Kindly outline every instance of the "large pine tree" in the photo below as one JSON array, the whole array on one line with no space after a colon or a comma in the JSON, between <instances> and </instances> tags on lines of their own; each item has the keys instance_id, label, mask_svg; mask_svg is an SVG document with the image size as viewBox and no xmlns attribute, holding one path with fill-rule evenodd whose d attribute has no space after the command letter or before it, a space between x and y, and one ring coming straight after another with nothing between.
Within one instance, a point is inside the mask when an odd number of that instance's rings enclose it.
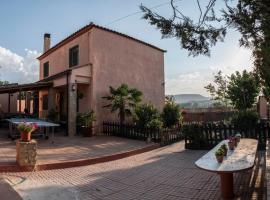
<instances>
[{"instance_id":1,"label":"large pine tree","mask_svg":"<svg viewBox=\"0 0 270 200\"><path fill-rule=\"evenodd\" d=\"M207 0L198 0L195 2L198 9L199 16L196 21L193 16L184 15L180 7L176 5L177 0L170 0L172 11L172 17L164 17L142 5L140 7L144 14L143 18L149 21L150 24L155 26L160 30L163 37L175 37L180 41L181 47L189 51L190 55L196 56L201 54L206 55L210 55L210 50L217 42L222 41L225 37L228 29L233 29L241 32L240 45L251 49L253 53L255 70L254 70L258 76L266 94L270 96L270 14L270 0ZM220 6L216 6L217 3L223 2L222 9Z\"/></svg>"}]
</instances>

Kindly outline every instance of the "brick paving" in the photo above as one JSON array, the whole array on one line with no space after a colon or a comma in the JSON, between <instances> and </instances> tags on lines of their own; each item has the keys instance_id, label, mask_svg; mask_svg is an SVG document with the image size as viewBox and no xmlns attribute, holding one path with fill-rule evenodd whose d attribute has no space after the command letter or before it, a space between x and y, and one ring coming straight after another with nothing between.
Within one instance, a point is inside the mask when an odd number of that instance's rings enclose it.
<instances>
[{"instance_id":1,"label":"brick paving","mask_svg":"<svg viewBox=\"0 0 270 200\"><path fill-rule=\"evenodd\" d=\"M46 164L73 161L84 159L88 159L100 157L129 151L137 149L144 147L151 146L144 141L132 140L123 138L107 136L85 137L77 136L71 137L73 138L62 136L57 136L53 145L50 140L38 139L38 158L38 164ZM16 146L15 141L12 141L6 137L0 137L0 166L3 165L14 164L16 156Z\"/></svg>"},{"instance_id":2,"label":"brick paving","mask_svg":"<svg viewBox=\"0 0 270 200\"><path fill-rule=\"evenodd\" d=\"M2 176L9 181L24 199L31 200L55 199L62 200L76 199L77 200L157 200L161 199L172 200L198 199L213 200L220 199L219 182L219 176L214 173L204 171L197 168L193 163L205 153L205 151L184 150L184 143L180 142L169 146L163 147L149 152L118 160L87 166L73 168L43 171L36 172L32 173L28 172L14 173L2 173ZM234 175L236 199L264 199L265 190L264 185L265 162L264 157L264 152L259 152L255 168L249 171L238 173Z\"/></svg>"},{"instance_id":3,"label":"brick paving","mask_svg":"<svg viewBox=\"0 0 270 200\"><path fill-rule=\"evenodd\" d=\"M267 187L267 199L270 199L270 144L268 139L266 149L266 174L265 179Z\"/></svg>"}]
</instances>

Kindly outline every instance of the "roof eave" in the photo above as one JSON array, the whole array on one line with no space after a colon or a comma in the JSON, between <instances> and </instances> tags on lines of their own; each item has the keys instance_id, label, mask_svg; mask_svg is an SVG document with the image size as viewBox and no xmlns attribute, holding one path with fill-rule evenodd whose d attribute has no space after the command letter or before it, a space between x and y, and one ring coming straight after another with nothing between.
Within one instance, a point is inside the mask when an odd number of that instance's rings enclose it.
<instances>
[{"instance_id":1,"label":"roof eave","mask_svg":"<svg viewBox=\"0 0 270 200\"><path fill-rule=\"evenodd\" d=\"M132 37L127 35L110 29L96 25L92 23L88 25L75 32L68 37L64 39L38 57L36 58L39 60L43 59L44 58L53 52L57 49L69 42L81 35L88 31L90 31L93 27L97 28L114 33L127 38L135 41L145 45L151 47L164 53L168 52L167 51L153 45L148 43Z\"/></svg>"}]
</instances>

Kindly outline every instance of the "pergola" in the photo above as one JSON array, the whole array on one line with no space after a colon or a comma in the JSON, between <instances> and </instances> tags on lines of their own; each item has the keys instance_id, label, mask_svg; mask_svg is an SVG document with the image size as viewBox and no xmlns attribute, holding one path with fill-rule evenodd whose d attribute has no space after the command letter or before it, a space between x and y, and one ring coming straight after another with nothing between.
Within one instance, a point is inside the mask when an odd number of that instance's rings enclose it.
<instances>
[{"instance_id":1,"label":"pergola","mask_svg":"<svg viewBox=\"0 0 270 200\"><path fill-rule=\"evenodd\" d=\"M18 92L20 97L21 97L21 93L27 91L37 91L39 90L48 88L53 86L53 83L51 82L34 82L36 83L22 84L12 84L4 85L0 86L0 94L9 94L8 97L8 109L10 112L10 94ZM19 98L19 111L21 114L21 98Z\"/></svg>"}]
</instances>

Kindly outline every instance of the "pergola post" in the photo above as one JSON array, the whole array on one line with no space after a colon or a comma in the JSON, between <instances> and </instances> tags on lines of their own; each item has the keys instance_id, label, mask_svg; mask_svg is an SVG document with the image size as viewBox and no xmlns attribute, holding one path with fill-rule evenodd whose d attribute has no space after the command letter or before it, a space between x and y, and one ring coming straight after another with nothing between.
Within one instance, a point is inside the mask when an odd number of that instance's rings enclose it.
<instances>
[{"instance_id":1,"label":"pergola post","mask_svg":"<svg viewBox=\"0 0 270 200\"><path fill-rule=\"evenodd\" d=\"M10 93L8 93L8 113L10 113Z\"/></svg>"},{"instance_id":2,"label":"pergola post","mask_svg":"<svg viewBox=\"0 0 270 200\"><path fill-rule=\"evenodd\" d=\"M31 109L31 95L32 97L31 92L27 91L25 97L25 109L26 107L30 115L31 111L30 113L31 110L30 107Z\"/></svg>"},{"instance_id":3,"label":"pergola post","mask_svg":"<svg viewBox=\"0 0 270 200\"><path fill-rule=\"evenodd\" d=\"M21 115L21 89L19 92L19 112Z\"/></svg>"},{"instance_id":4,"label":"pergola post","mask_svg":"<svg viewBox=\"0 0 270 200\"><path fill-rule=\"evenodd\" d=\"M54 88L52 87L51 86L48 90L48 110L55 109L55 93L56 93Z\"/></svg>"},{"instance_id":5,"label":"pergola post","mask_svg":"<svg viewBox=\"0 0 270 200\"><path fill-rule=\"evenodd\" d=\"M74 136L76 133L76 126L77 108L77 85L74 83L69 83L68 86L68 120L67 118L68 126L68 136Z\"/></svg>"}]
</instances>

